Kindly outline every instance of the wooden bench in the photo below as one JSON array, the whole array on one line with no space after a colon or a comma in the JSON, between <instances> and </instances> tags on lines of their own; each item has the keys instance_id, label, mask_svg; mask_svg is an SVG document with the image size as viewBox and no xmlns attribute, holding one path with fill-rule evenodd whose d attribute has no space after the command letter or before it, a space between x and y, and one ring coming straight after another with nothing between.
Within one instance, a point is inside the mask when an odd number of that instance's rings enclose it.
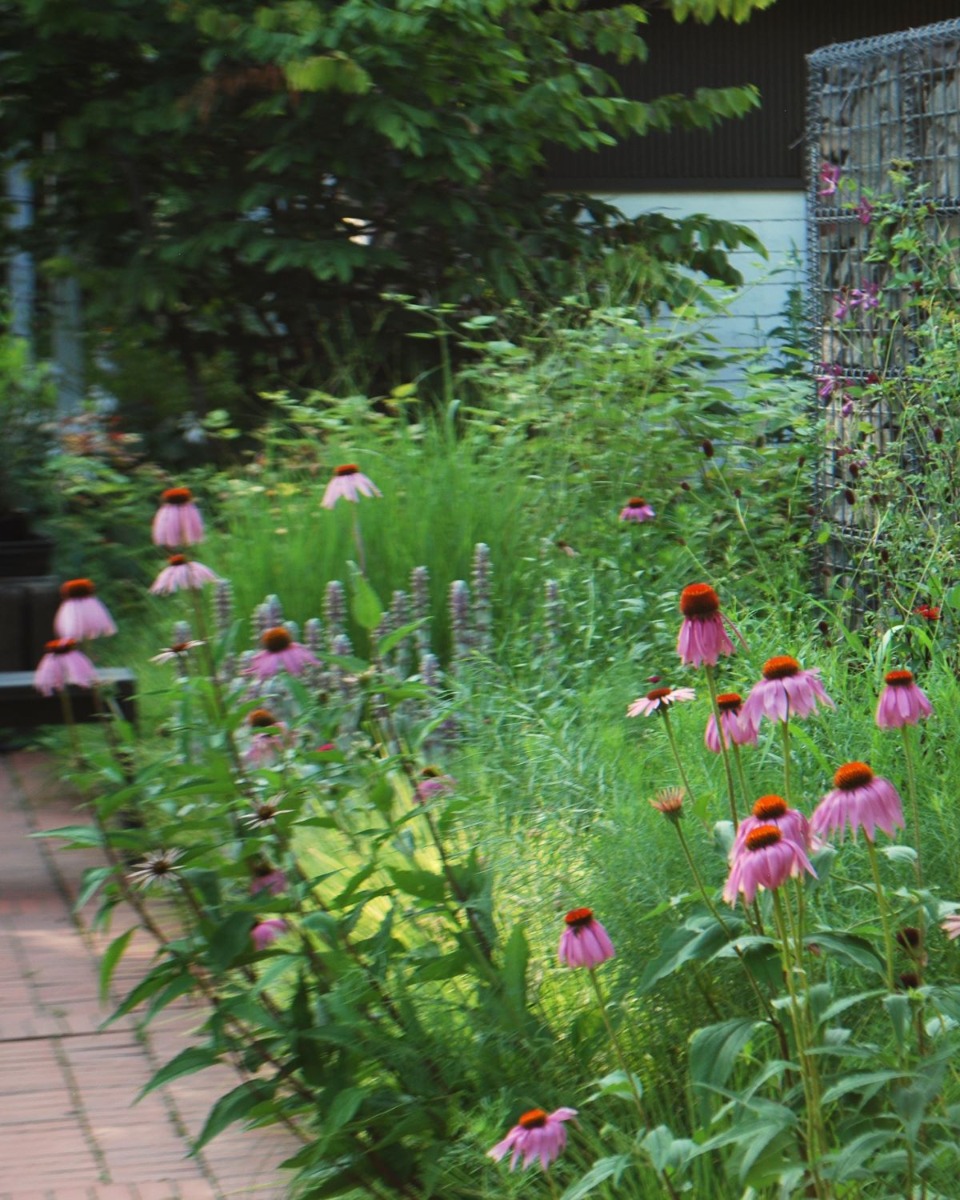
<instances>
[{"instance_id":1,"label":"wooden bench","mask_svg":"<svg viewBox=\"0 0 960 1200\"><path fill-rule=\"evenodd\" d=\"M0 729L24 730L46 725L64 725L63 707L59 695L44 697L33 688L33 671L0 671ZM136 681L133 672L125 668L98 668L98 677L105 689L113 694L124 718L132 723L136 723L135 685ZM92 691L70 686L69 693L74 717L78 722L96 719L97 715Z\"/></svg>"}]
</instances>

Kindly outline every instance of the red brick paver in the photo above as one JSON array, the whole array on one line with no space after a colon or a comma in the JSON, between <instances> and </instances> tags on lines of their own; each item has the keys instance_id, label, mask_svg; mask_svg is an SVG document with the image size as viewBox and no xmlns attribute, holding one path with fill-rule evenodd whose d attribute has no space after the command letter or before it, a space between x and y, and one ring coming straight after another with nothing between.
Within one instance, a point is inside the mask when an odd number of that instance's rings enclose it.
<instances>
[{"instance_id":1,"label":"red brick paver","mask_svg":"<svg viewBox=\"0 0 960 1200\"><path fill-rule=\"evenodd\" d=\"M225 1067L178 1080L133 1104L136 1096L158 1066L187 1045L186 1034L204 1015L185 1003L171 1008L144 1032L130 1016L101 1029L108 1012L98 1005L98 954L112 938L136 922L118 910L110 934L94 934L70 911L85 867L100 864L95 851L63 851L57 842L29 837L34 831L87 822L57 781L55 764L45 756L21 752L0 755L0 1200L282 1200L285 1185L276 1165L296 1149L283 1131L231 1128L192 1158L189 1146L215 1099L238 1082ZM115 978L121 993L135 983L154 950L146 935L136 934Z\"/></svg>"}]
</instances>

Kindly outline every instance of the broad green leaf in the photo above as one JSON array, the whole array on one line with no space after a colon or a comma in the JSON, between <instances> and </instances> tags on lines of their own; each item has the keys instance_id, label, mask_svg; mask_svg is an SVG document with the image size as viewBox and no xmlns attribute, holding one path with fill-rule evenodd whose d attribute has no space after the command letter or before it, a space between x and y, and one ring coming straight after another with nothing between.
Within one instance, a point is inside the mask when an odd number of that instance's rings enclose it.
<instances>
[{"instance_id":1,"label":"broad green leaf","mask_svg":"<svg viewBox=\"0 0 960 1200\"><path fill-rule=\"evenodd\" d=\"M596 1189L601 1184L611 1179L617 1184L623 1174L632 1164L631 1156L624 1154L599 1159L582 1179L566 1190L561 1196L561 1200L582 1200Z\"/></svg>"},{"instance_id":2,"label":"broad green leaf","mask_svg":"<svg viewBox=\"0 0 960 1200\"><path fill-rule=\"evenodd\" d=\"M699 1101L704 1119L708 1116L710 1108L708 1090L725 1087L739 1056L753 1038L758 1025L757 1020L750 1018L735 1018L727 1021L696 1030L690 1041L689 1056L689 1069L694 1088L700 1091Z\"/></svg>"},{"instance_id":3,"label":"broad green leaf","mask_svg":"<svg viewBox=\"0 0 960 1200\"><path fill-rule=\"evenodd\" d=\"M219 1054L209 1048L195 1047L187 1047L157 1071L139 1093L138 1100L157 1088L179 1077L195 1073L215 1064L221 1060Z\"/></svg>"},{"instance_id":4,"label":"broad green leaf","mask_svg":"<svg viewBox=\"0 0 960 1200\"><path fill-rule=\"evenodd\" d=\"M377 628L383 616L383 608L376 593L363 573L354 563L350 563L351 581L352 589L351 610L354 618L361 627L369 632Z\"/></svg>"},{"instance_id":5,"label":"broad green leaf","mask_svg":"<svg viewBox=\"0 0 960 1200\"><path fill-rule=\"evenodd\" d=\"M523 926L517 923L511 932L503 951L503 966L502 971L505 993L517 1011L526 1011L526 976L530 955L529 946Z\"/></svg>"},{"instance_id":6,"label":"broad green leaf","mask_svg":"<svg viewBox=\"0 0 960 1200\"><path fill-rule=\"evenodd\" d=\"M251 914L242 912L234 912L216 927L209 939L208 954L211 970L215 973L223 972L246 950L251 948L250 933L255 920Z\"/></svg>"},{"instance_id":7,"label":"broad green leaf","mask_svg":"<svg viewBox=\"0 0 960 1200\"><path fill-rule=\"evenodd\" d=\"M664 940L662 953L650 963L640 982L640 991L648 991L660 980L671 974L688 961L708 961L727 943L728 937L726 930L713 919L707 924L688 922L673 932Z\"/></svg>"},{"instance_id":8,"label":"broad green leaf","mask_svg":"<svg viewBox=\"0 0 960 1200\"><path fill-rule=\"evenodd\" d=\"M108 998L111 980L115 969L124 954L137 927L135 926L113 940L105 952L101 961L99 983L99 995L100 1003L105 1004Z\"/></svg>"},{"instance_id":9,"label":"broad green leaf","mask_svg":"<svg viewBox=\"0 0 960 1200\"><path fill-rule=\"evenodd\" d=\"M388 874L398 888L410 895L434 904L442 902L446 893L446 882L443 875L431 871L390 868Z\"/></svg>"},{"instance_id":10,"label":"broad green leaf","mask_svg":"<svg viewBox=\"0 0 960 1200\"><path fill-rule=\"evenodd\" d=\"M840 931L816 931L804 939L804 945L808 948L812 945L828 955L832 953L844 958L858 965L881 975L885 973L884 961L872 944L866 939L860 936Z\"/></svg>"},{"instance_id":11,"label":"broad green leaf","mask_svg":"<svg viewBox=\"0 0 960 1200\"><path fill-rule=\"evenodd\" d=\"M217 1100L211 1109L199 1136L193 1144L192 1153L196 1154L215 1137L231 1124L248 1116L259 1108L270 1104L274 1088L268 1081L251 1080L243 1083Z\"/></svg>"}]
</instances>

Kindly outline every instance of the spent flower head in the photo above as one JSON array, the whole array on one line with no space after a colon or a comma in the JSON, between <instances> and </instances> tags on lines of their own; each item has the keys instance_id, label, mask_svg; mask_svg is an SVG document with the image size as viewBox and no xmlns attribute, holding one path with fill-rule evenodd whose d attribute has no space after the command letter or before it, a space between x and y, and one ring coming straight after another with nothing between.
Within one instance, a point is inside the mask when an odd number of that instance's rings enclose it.
<instances>
[{"instance_id":1,"label":"spent flower head","mask_svg":"<svg viewBox=\"0 0 960 1200\"><path fill-rule=\"evenodd\" d=\"M677 688L666 686L652 689L646 695L635 700L627 709L627 716L632 718L642 715L648 716L658 711L662 713L674 703L690 701L695 698L695 690L687 687Z\"/></svg>"},{"instance_id":2,"label":"spent flower head","mask_svg":"<svg viewBox=\"0 0 960 1200\"><path fill-rule=\"evenodd\" d=\"M176 881L179 871L177 864L184 852L176 849L154 851L146 855L140 864L129 871L127 877L129 881L145 889L153 885L167 885Z\"/></svg>"}]
</instances>

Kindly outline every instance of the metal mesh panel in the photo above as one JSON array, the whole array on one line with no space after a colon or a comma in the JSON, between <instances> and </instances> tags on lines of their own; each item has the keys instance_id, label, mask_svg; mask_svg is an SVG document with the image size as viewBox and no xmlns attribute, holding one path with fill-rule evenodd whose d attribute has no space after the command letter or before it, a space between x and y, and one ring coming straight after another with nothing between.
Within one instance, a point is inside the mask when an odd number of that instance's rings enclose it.
<instances>
[{"instance_id":1,"label":"metal mesh panel","mask_svg":"<svg viewBox=\"0 0 960 1200\"><path fill-rule=\"evenodd\" d=\"M900 434L898 394L907 397L912 383L904 371L916 358L916 306L910 304L909 281L868 257L877 230L867 197L881 194L903 200L928 225L930 237L956 236L960 219L960 18L914 30L826 47L808 55L807 165L808 311L816 402L824 420L825 451L818 478L818 512L831 531L818 565L825 578L839 574L852 591L855 610L876 598L870 555L884 556L877 534L878 510L898 497L863 495L857 485L858 461L889 446ZM872 391L870 384L880 376L886 382Z\"/></svg>"}]
</instances>

